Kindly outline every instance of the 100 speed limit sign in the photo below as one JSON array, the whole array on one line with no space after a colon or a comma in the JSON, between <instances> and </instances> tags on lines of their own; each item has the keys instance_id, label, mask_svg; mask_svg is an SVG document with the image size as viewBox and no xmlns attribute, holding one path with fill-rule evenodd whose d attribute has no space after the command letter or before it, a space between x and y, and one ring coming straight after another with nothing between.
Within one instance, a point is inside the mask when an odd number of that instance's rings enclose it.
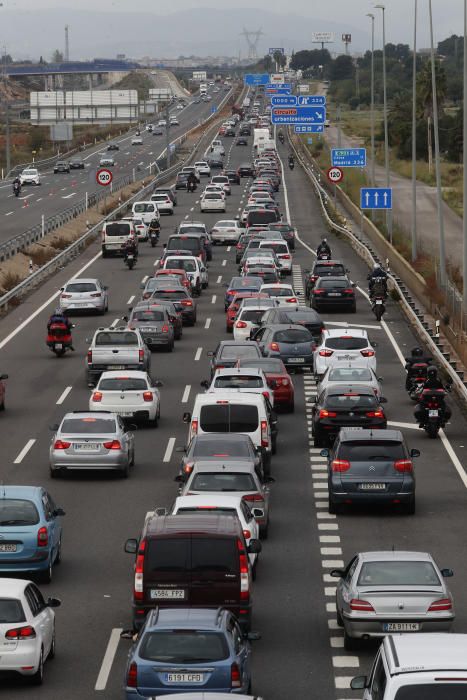
<instances>
[{"instance_id":1,"label":"100 speed limit sign","mask_svg":"<svg viewBox=\"0 0 467 700\"><path fill-rule=\"evenodd\" d=\"M113 179L113 175L111 171L105 168L103 168L96 171L96 180L99 185L106 186L110 185Z\"/></svg>"},{"instance_id":2,"label":"100 speed limit sign","mask_svg":"<svg viewBox=\"0 0 467 700\"><path fill-rule=\"evenodd\" d=\"M336 184L343 180L343 171L341 168L337 167L332 167L328 169L327 174L328 180L332 183Z\"/></svg>"}]
</instances>

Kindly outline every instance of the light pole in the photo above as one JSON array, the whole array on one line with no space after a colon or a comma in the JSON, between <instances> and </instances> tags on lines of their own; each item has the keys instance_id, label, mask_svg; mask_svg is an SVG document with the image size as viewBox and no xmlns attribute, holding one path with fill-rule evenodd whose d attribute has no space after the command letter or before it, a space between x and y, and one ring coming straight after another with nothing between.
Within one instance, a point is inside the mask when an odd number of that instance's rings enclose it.
<instances>
[{"instance_id":1,"label":"light pole","mask_svg":"<svg viewBox=\"0 0 467 700\"><path fill-rule=\"evenodd\" d=\"M374 108L374 27L375 15L371 13L366 14L371 20L372 29L371 30L371 183L372 187L375 187L375 131Z\"/></svg>"},{"instance_id":2,"label":"light pole","mask_svg":"<svg viewBox=\"0 0 467 700\"><path fill-rule=\"evenodd\" d=\"M386 187L390 187L389 154L388 130L387 107L386 71L385 46L386 42L385 37L385 5L380 4L375 5L375 9L382 9L382 29L383 47L382 51L383 59L383 105L384 127L385 155ZM386 210L386 223L389 235L389 239L392 245L392 221L391 210Z\"/></svg>"},{"instance_id":3,"label":"light pole","mask_svg":"<svg viewBox=\"0 0 467 700\"><path fill-rule=\"evenodd\" d=\"M463 69L463 164L464 168L463 177L463 195L464 199L463 226L463 306L464 316L467 312L467 214L466 210L467 196L467 178L466 174L467 160L467 144L466 140L467 136L467 0L464 0L464 46ZM464 325L462 322L462 329Z\"/></svg>"},{"instance_id":4,"label":"light pole","mask_svg":"<svg viewBox=\"0 0 467 700\"><path fill-rule=\"evenodd\" d=\"M412 262L416 261L417 255L417 198L416 180L417 176L416 165L416 87L417 83L416 76L416 60L417 52L416 48L417 42L417 0L414 0L414 34L413 59L412 101L413 99L412 110L412 236Z\"/></svg>"}]
</instances>

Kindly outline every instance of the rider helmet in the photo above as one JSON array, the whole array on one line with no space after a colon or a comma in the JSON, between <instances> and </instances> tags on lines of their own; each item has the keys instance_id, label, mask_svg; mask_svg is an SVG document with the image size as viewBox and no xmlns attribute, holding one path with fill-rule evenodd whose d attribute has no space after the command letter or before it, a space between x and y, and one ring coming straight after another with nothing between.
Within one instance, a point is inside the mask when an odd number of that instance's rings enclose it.
<instances>
[{"instance_id":1,"label":"rider helmet","mask_svg":"<svg viewBox=\"0 0 467 700\"><path fill-rule=\"evenodd\" d=\"M420 347L416 346L418 347L413 348L411 352L412 357L419 357L423 356L423 351Z\"/></svg>"}]
</instances>

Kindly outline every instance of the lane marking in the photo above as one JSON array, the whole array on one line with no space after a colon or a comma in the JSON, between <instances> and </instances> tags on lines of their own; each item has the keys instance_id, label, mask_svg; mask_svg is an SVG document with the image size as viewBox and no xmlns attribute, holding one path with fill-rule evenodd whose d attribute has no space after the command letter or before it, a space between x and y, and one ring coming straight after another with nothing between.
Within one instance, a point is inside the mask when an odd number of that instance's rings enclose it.
<instances>
[{"instance_id":1,"label":"lane marking","mask_svg":"<svg viewBox=\"0 0 467 700\"><path fill-rule=\"evenodd\" d=\"M216 303L217 297L218 296L214 295L213 294L211 303L214 304Z\"/></svg>"},{"instance_id":2,"label":"lane marking","mask_svg":"<svg viewBox=\"0 0 467 700\"><path fill-rule=\"evenodd\" d=\"M101 666L95 686L95 690L105 690L109 676L120 640L120 635L122 631L122 628L114 628L111 632L110 636Z\"/></svg>"},{"instance_id":3,"label":"lane marking","mask_svg":"<svg viewBox=\"0 0 467 700\"><path fill-rule=\"evenodd\" d=\"M222 275L219 275L217 279L217 284L220 284L222 281Z\"/></svg>"},{"instance_id":4,"label":"lane marking","mask_svg":"<svg viewBox=\"0 0 467 700\"><path fill-rule=\"evenodd\" d=\"M16 464L20 464L29 451L35 443L37 439L30 439L23 448L20 452L16 458L13 463Z\"/></svg>"},{"instance_id":5,"label":"lane marking","mask_svg":"<svg viewBox=\"0 0 467 700\"><path fill-rule=\"evenodd\" d=\"M187 403L190 393L191 389L191 385L186 385L186 387L185 387L181 401L183 403Z\"/></svg>"},{"instance_id":6,"label":"lane marking","mask_svg":"<svg viewBox=\"0 0 467 700\"><path fill-rule=\"evenodd\" d=\"M170 437L168 441L167 447L163 458L163 462L166 463L170 462L175 444L176 438L174 437Z\"/></svg>"},{"instance_id":7,"label":"lane marking","mask_svg":"<svg viewBox=\"0 0 467 700\"><path fill-rule=\"evenodd\" d=\"M229 245L228 247L227 245L226 252L230 252L231 250L231 246Z\"/></svg>"},{"instance_id":8,"label":"lane marking","mask_svg":"<svg viewBox=\"0 0 467 700\"><path fill-rule=\"evenodd\" d=\"M202 353L202 347L198 347L196 352L194 360L197 361L199 361Z\"/></svg>"},{"instance_id":9,"label":"lane marking","mask_svg":"<svg viewBox=\"0 0 467 700\"><path fill-rule=\"evenodd\" d=\"M68 395L71 391L72 390L72 386L67 386L60 396L56 402L57 405L62 405Z\"/></svg>"},{"instance_id":10,"label":"lane marking","mask_svg":"<svg viewBox=\"0 0 467 700\"><path fill-rule=\"evenodd\" d=\"M118 323L120 320L120 318L115 319L112 323L111 322L110 328L114 328Z\"/></svg>"},{"instance_id":11,"label":"lane marking","mask_svg":"<svg viewBox=\"0 0 467 700\"><path fill-rule=\"evenodd\" d=\"M207 329L209 329L211 324L211 318L207 318L205 324L204 328Z\"/></svg>"},{"instance_id":12,"label":"lane marking","mask_svg":"<svg viewBox=\"0 0 467 700\"><path fill-rule=\"evenodd\" d=\"M142 278L141 283L142 284L146 284L146 283L148 279L148 275L146 275Z\"/></svg>"},{"instance_id":13,"label":"lane marking","mask_svg":"<svg viewBox=\"0 0 467 700\"><path fill-rule=\"evenodd\" d=\"M12 211L4 214L6 215L4 216L9 216L13 214L14 212Z\"/></svg>"},{"instance_id":14,"label":"lane marking","mask_svg":"<svg viewBox=\"0 0 467 700\"><path fill-rule=\"evenodd\" d=\"M135 298L135 296L133 295L128 299L127 304L129 306L131 305Z\"/></svg>"},{"instance_id":15,"label":"lane marking","mask_svg":"<svg viewBox=\"0 0 467 700\"><path fill-rule=\"evenodd\" d=\"M225 258L222 262L222 266L226 266L227 262L227 261Z\"/></svg>"}]
</instances>

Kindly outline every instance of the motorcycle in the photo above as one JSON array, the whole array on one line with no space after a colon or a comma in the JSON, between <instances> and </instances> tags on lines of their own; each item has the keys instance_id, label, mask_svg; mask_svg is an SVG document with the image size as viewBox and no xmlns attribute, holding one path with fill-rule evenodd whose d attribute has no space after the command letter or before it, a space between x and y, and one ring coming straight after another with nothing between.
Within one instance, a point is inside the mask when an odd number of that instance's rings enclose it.
<instances>
[{"instance_id":1,"label":"motorcycle","mask_svg":"<svg viewBox=\"0 0 467 700\"><path fill-rule=\"evenodd\" d=\"M425 362L411 364L407 369L408 374L406 384L406 388L408 392L410 399L414 401L419 401L427 376L427 371L429 364Z\"/></svg>"},{"instance_id":2,"label":"motorcycle","mask_svg":"<svg viewBox=\"0 0 467 700\"><path fill-rule=\"evenodd\" d=\"M280 135L278 137L280 142L283 146L284 142L284 136L283 134L279 134Z\"/></svg>"},{"instance_id":3,"label":"motorcycle","mask_svg":"<svg viewBox=\"0 0 467 700\"><path fill-rule=\"evenodd\" d=\"M290 170L293 170L294 168L294 161L289 160L289 166Z\"/></svg>"},{"instance_id":4,"label":"motorcycle","mask_svg":"<svg viewBox=\"0 0 467 700\"><path fill-rule=\"evenodd\" d=\"M125 257L124 261L127 266L128 266L129 270L132 270L136 261L134 253L128 253Z\"/></svg>"},{"instance_id":5,"label":"motorcycle","mask_svg":"<svg viewBox=\"0 0 467 700\"><path fill-rule=\"evenodd\" d=\"M13 190L14 196L18 197L21 191L21 185L19 182L15 182L13 185Z\"/></svg>"},{"instance_id":6,"label":"motorcycle","mask_svg":"<svg viewBox=\"0 0 467 700\"><path fill-rule=\"evenodd\" d=\"M331 259L331 253L329 252L320 251L322 252L317 252L316 256L318 261L326 261Z\"/></svg>"},{"instance_id":7,"label":"motorcycle","mask_svg":"<svg viewBox=\"0 0 467 700\"><path fill-rule=\"evenodd\" d=\"M385 296L381 294L374 294L371 298L372 310L375 316L377 321L379 322L384 314L386 309L385 304Z\"/></svg>"},{"instance_id":8,"label":"motorcycle","mask_svg":"<svg viewBox=\"0 0 467 700\"><path fill-rule=\"evenodd\" d=\"M58 357L63 356L72 346L72 337L69 328L63 323L52 323L48 331L46 342L47 345L54 354Z\"/></svg>"},{"instance_id":9,"label":"motorcycle","mask_svg":"<svg viewBox=\"0 0 467 700\"><path fill-rule=\"evenodd\" d=\"M197 184L194 182L187 182L187 191L191 193L196 191L197 187Z\"/></svg>"},{"instance_id":10,"label":"motorcycle","mask_svg":"<svg viewBox=\"0 0 467 700\"><path fill-rule=\"evenodd\" d=\"M149 231L149 236L150 242L152 247L155 247L159 239L159 233L156 231Z\"/></svg>"},{"instance_id":11,"label":"motorcycle","mask_svg":"<svg viewBox=\"0 0 467 700\"><path fill-rule=\"evenodd\" d=\"M435 439L439 431L444 425L446 421L446 413L445 398L448 391L450 391L450 384L444 389L432 389L426 388L421 391L418 406L415 412L415 418L431 439Z\"/></svg>"}]
</instances>

